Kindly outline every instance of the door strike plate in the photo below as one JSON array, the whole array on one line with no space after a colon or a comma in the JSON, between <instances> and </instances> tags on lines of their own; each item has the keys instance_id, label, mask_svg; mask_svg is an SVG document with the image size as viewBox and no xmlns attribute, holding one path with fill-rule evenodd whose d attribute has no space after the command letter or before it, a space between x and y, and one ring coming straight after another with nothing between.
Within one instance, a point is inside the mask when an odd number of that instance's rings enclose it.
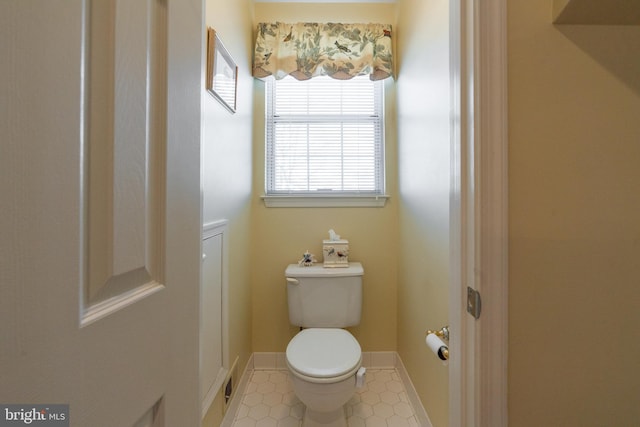
<instances>
[{"instance_id":1,"label":"door strike plate","mask_svg":"<svg viewBox=\"0 0 640 427\"><path fill-rule=\"evenodd\" d=\"M481 300L480 293L469 286L467 289L467 312L472 315L475 319L479 319L481 312Z\"/></svg>"}]
</instances>

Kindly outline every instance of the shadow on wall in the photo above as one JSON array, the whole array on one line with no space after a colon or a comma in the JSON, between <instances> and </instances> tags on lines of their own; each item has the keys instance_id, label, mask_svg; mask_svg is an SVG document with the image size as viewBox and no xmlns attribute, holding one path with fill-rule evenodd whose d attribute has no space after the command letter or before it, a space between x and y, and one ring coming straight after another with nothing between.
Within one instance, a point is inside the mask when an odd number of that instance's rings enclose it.
<instances>
[{"instance_id":1,"label":"shadow on wall","mask_svg":"<svg viewBox=\"0 0 640 427\"><path fill-rule=\"evenodd\" d=\"M556 25L555 27L565 36L604 67L620 79L626 85L636 93L640 95L640 50L640 26L616 26L594 25Z\"/></svg>"}]
</instances>

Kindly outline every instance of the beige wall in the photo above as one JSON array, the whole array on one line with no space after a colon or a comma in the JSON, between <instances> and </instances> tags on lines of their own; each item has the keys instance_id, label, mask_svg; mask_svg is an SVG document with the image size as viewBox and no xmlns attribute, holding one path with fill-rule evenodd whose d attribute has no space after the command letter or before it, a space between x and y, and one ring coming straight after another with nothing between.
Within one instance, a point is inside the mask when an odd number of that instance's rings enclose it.
<instances>
[{"instance_id":1,"label":"beige wall","mask_svg":"<svg viewBox=\"0 0 640 427\"><path fill-rule=\"evenodd\" d=\"M392 351L396 349L396 288L397 266L397 196L395 122L395 97L393 81L385 84L387 106L386 135L386 155L387 191L392 197L384 208L266 208L260 199L264 189L264 83L255 81L254 191L252 197L252 251L246 262L251 264L253 312L253 352L285 351L287 343L297 330L289 324L288 318L284 270L288 264L297 262L307 248L321 259L322 239L328 238L328 230L332 228L339 234L350 241L351 260L362 262L365 270L363 314L361 324L352 330L365 351ZM393 4L334 4L330 5L278 3L256 3L254 23L275 21L292 22L306 21L321 22L335 21L346 22L381 22L394 24L395 8Z\"/></svg>"},{"instance_id":2,"label":"beige wall","mask_svg":"<svg viewBox=\"0 0 640 427\"><path fill-rule=\"evenodd\" d=\"M551 1L508 1L509 135L510 262L509 309L509 424L515 426L636 426L640 419L640 372L637 365L640 358L640 153L640 27L573 26L557 27L550 23Z\"/></svg>"},{"instance_id":3,"label":"beige wall","mask_svg":"<svg viewBox=\"0 0 640 427\"><path fill-rule=\"evenodd\" d=\"M257 3L252 23L250 2L208 0L208 24L216 27L240 67L239 112L232 117L210 99L205 100L204 195L204 221L230 217L232 241L231 273L232 357L240 356L243 367L250 351L283 351L295 330L288 324L283 272L286 265L297 260L306 248L319 255L327 230L332 227L351 241L353 259L362 261L366 269L363 323L354 331L365 351L398 350L435 427L447 426L447 372L424 347L423 330L448 322L448 68L448 3L444 0L399 0L397 7L390 4L333 5ZM640 380L636 369L640 354L640 340L635 339L640 317L637 303L640 299L640 192L636 189L640 178L640 64L637 53L640 37L639 27L555 27L550 24L551 2L509 2L509 128L510 197L509 406L510 426L560 425L633 425L640 417L636 396L640 395ZM382 21L394 23L398 64L397 111L398 145L396 139L395 84L387 82L387 186L392 198L384 209L308 209L265 208L259 198L264 186L263 84L249 78L252 31L257 21ZM218 420L219 413L210 413L207 420ZM253 126L253 148L248 144Z\"/></svg>"},{"instance_id":4,"label":"beige wall","mask_svg":"<svg viewBox=\"0 0 640 427\"><path fill-rule=\"evenodd\" d=\"M449 246L450 130L449 59L449 2L445 0L401 0L399 4L397 48L398 68L398 142L400 203L399 212L400 225L398 299L398 351L410 375L412 381L435 427L446 427L448 423L448 371L427 348L424 342L424 332L430 328L438 328L448 324Z\"/></svg>"},{"instance_id":5,"label":"beige wall","mask_svg":"<svg viewBox=\"0 0 640 427\"><path fill-rule=\"evenodd\" d=\"M206 25L215 28L238 67L237 113L231 114L208 93L203 93L203 137L202 160L203 222L207 223L221 219L229 219L229 326L229 355L231 363L238 357L238 370L242 373L252 351L251 344L251 302L249 270L247 264L247 255L250 250L250 205L252 170L252 149L253 79L250 74L251 64L252 26L252 0L206 0ZM208 427L219 426L222 415L223 400L219 393L202 425Z\"/></svg>"}]
</instances>

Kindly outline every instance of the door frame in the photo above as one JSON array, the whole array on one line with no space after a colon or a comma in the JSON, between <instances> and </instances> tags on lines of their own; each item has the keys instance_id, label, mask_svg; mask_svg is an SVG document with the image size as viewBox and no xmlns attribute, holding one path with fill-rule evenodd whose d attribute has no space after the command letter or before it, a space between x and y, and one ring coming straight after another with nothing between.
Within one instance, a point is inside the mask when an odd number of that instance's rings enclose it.
<instances>
[{"instance_id":1,"label":"door frame","mask_svg":"<svg viewBox=\"0 0 640 427\"><path fill-rule=\"evenodd\" d=\"M508 274L508 204L507 97L507 49L506 0L454 0L450 5L452 108L451 252L450 316L451 335L450 348L449 409L450 425L454 427L483 426L507 426ZM482 300L482 312L478 321L466 312L467 285L480 292Z\"/></svg>"}]
</instances>

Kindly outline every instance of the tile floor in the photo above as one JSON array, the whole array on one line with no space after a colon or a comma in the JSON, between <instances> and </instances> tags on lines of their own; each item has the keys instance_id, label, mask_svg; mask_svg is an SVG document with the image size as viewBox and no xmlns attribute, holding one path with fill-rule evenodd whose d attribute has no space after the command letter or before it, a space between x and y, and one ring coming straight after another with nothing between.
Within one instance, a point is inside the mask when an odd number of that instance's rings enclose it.
<instances>
[{"instance_id":1,"label":"tile floor","mask_svg":"<svg viewBox=\"0 0 640 427\"><path fill-rule=\"evenodd\" d=\"M287 370L255 370L251 375L234 420L233 427L300 427L304 406L293 393L292 387ZM377 369L367 368L365 386L358 390L354 396L346 406L348 427L420 427L408 399L403 383L395 369Z\"/></svg>"}]
</instances>

